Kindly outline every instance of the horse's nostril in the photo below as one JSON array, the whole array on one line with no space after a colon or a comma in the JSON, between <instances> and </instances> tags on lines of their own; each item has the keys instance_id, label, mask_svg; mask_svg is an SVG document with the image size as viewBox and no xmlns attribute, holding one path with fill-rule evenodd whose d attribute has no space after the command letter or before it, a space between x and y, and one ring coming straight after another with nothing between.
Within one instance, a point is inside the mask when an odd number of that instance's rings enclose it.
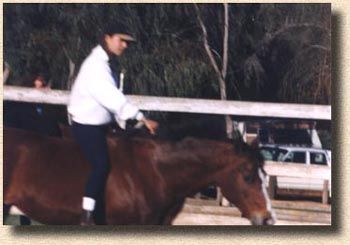
<instances>
[{"instance_id":1,"label":"horse's nostril","mask_svg":"<svg viewBox=\"0 0 350 245\"><path fill-rule=\"evenodd\" d=\"M251 221L251 223L254 225L274 225L276 221L274 217L274 216L269 213L263 213L265 214L260 213L256 213L252 216Z\"/></svg>"},{"instance_id":2,"label":"horse's nostril","mask_svg":"<svg viewBox=\"0 0 350 245\"><path fill-rule=\"evenodd\" d=\"M263 222L264 225L274 225L275 224L275 220L272 218L265 218Z\"/></svg>"}]
</instances>

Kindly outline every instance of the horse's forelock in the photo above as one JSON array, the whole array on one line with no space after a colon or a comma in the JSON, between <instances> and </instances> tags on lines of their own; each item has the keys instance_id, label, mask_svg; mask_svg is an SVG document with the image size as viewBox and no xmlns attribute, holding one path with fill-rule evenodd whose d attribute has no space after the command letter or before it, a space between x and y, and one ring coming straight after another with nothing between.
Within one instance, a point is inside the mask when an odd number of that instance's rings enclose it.
<instances>
[{"instance_id":1,"label":"horse's forelock","mask_svg":"<svg viewBox=\"0 0 350 245\"><path fill-rule=\"evenodd\" d=\"M264 169L263 171L264 163L264 159L258 148L250 145L245 142L241 141L234 141L233 143L235 152L240 155L245 155L251 159L252 159L253 165L257 172L259 168L265 173Z\"/></svg>"}]
</instances>

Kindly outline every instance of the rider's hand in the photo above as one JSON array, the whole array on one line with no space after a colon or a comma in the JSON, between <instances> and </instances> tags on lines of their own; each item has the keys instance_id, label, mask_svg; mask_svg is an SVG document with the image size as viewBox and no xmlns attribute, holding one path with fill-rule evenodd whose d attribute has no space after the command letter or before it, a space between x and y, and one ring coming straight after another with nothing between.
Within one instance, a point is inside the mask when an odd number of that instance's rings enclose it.
<instances>
[{"instance_id":1,"label":"rider's hand","mask_svg":"<svg viewBox=\"0 0 350 245\"><path fill-rule=\"evenodd\" d=\"M144 118L140 121L142 121L150 132L150 133L154 135L156 132L157 127L158 129L158 123L155 121L148 119Z\"/></svg>"}]
</instances>

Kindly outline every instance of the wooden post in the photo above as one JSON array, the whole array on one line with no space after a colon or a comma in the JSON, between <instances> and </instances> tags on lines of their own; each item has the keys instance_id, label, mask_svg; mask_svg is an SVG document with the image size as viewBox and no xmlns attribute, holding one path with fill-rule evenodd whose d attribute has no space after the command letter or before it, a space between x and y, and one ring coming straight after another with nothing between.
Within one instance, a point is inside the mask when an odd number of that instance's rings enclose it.
<instances>
[{"instance_id":1,"label":"wooden post","mask_svg":"<svg viewBox=\"0 0 350 245\"><path fill-rule=\"evenodd\" d=\"M196 199L201 199L201 192L199 192L195 194L194 197Z\"/></svg>"},{"instance_id":2,"label":"wooden post","mask_svg":"<svg viewBox=\"0 0 350 245\"><path fill-rule=\"evenodd\" d=\"M224 197L223 197L221 202L221 206L225 207L229 207L230 205L230 204L229 200Z\"/></svg>"},{"instance_id":3,"label":"wooden post","mask_svg":"<svg viewBox=\"0 0 350 245\"><path fill-rule=\"evenodd\" d=\"M216 189L217 189L217 199L216 199L219 206L221 206L222 201L223 197L221 190L218 186Z\"/></svg>"},{"instance_id":4,"label":"wooden post","mask_svg":"<svg viewBox=\"0 0 350 245\"><path fill-rule=\"evenodd\" d=\"M324 204L328 204L329 192L328 186L329 184L329 180L324 180L323 184L322 199L322 203Z\"/></svg>"},{"instance_id":5,"label":"wooden post","mask_svg":"<svg viewBox=\"0 0 350 245\"><path fill-rule=\"evenodd\" d=\"M275 198L277 187L277 176L269 176L269 183L268 190L270 198L273 199Z\"/></svg>"}]
</instances>

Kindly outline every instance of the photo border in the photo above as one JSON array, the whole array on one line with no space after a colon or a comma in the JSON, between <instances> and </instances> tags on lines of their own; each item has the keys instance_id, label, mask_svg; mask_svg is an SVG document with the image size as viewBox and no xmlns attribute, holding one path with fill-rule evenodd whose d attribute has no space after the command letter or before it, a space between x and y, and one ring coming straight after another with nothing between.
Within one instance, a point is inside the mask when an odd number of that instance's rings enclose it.
<instances>
[{"instance_id":1,"label":"photo border","mask_svg":"<svg viewBox=\"0 0 350 245\"><path fill-rule=\"evenodd\" d=\"M350 84L345 82L350 79L350 69L346 62L349 61L350 40L350 27L345 25L350 23L350 1L333 0L329 1L297 1L228 1L233 3L332 3L332 105L333 109L332 118L332 134L334 162L332 169L333 187L332 195L334 199L332 205L332 226L319 227L314 226L258 227L251 226L247 227L235 226L103 226L90 227L68 226L31 226L27 227L19 226L0 226L0 244L14 244L18 243L25 244L82 244L86 245L98 243L107 244L143 244L147 243L168 244L196 244L200 243L207 244L230 244L237 243L241 245L250 244L278 244L288 242L288 245L297 244L344 244L350 240L349 225L350 196L349 189L350 183L349 179L350 171L349 154L350 138L348 134L350 125L349 116ZM3 3L90 3L98 1L27 1L1 0L0 13L3 24ZM128 1L126 2L178 3L182 2L193 3L193 1L171 1ZM3 39L0 46L1 64L3 64ZM3 183L3 171L2 167L3 161L1 161L0 175L1 183ZM3 185L0 186L0 195L2 203ZM3 133L1 129L1 146L3 146ZM125 1L103 1L107 3L123 2ZM3 35L3 25L1 25L1 34ZM3 128L2 119L0 128ZM210 1L218 3L223 1ZM1 85L1 97L3 90ZM1 148L1 160L3 153ZM195 1L199 2L209 2L207 1Z\"/></svg>"}]
</instances>

